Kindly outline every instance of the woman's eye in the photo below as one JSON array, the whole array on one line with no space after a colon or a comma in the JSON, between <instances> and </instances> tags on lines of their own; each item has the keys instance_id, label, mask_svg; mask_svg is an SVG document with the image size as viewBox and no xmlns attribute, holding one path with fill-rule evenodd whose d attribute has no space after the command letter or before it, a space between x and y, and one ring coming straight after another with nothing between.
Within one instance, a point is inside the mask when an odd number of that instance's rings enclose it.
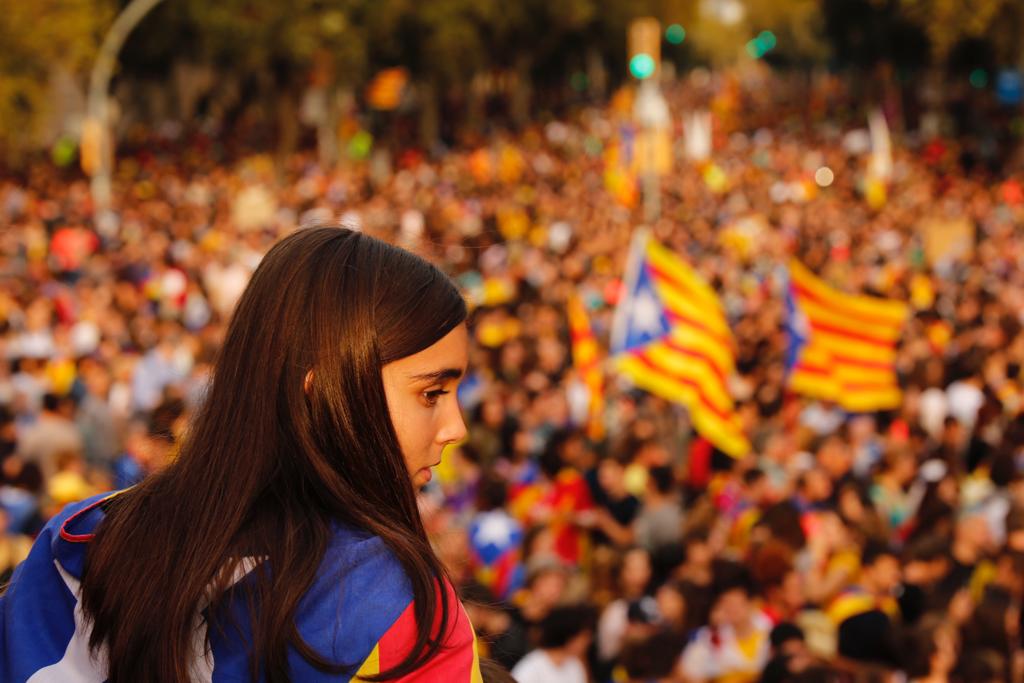
<instances>
[{"instance_id":1,"label":"woman's eye","mask_svg":"<svg viewBox=\"0 0 1024 683\"><path fill-rule=\"evenodd\" d=\"M446 390L431 390L433 391L428 391L423 394L426 401L428 405L432 406L436 404L440 396L450 393Z\"/></svg>"}]
</instances>

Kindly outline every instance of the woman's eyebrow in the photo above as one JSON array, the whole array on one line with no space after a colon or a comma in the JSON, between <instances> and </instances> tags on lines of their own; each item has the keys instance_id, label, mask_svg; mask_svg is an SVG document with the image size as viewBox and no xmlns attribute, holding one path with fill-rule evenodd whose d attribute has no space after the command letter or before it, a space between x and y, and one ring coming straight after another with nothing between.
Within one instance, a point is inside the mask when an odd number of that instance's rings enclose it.
<instances>
[{"instance_id":1,"label":"woman's eyebrow","mask_svg":"<svg viewBox=\"0 0 1024 683\"><path fill-rule=\"evenodd\" d=\"M426 373L411 375L410 379L416 381L423 381L440 382L448 380L461 378L465 371L460 368L445 368L435 371Z\"/></svg>"}]
</instances>

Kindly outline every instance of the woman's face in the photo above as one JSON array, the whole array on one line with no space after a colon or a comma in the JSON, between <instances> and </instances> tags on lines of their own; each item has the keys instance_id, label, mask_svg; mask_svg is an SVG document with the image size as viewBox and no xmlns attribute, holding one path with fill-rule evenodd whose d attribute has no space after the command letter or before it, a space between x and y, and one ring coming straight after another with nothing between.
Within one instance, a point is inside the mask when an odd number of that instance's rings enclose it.
<instances>
[{"instance_id":1,"label":"woman's face","mask_svg":"<svg viewBox=\"0 0 1024 683\"><path fill-rule=\"evenodd\" d=\"M467 368L468 356L468 336L465 324L460 324L435 344L419 352L384 365L382 369L382 376L388 408L413 485L419 489L431 480L430 468L439 464L444 446L462 440L467 432L456 397L456 389Z\"/></svg>"}]
</instances>

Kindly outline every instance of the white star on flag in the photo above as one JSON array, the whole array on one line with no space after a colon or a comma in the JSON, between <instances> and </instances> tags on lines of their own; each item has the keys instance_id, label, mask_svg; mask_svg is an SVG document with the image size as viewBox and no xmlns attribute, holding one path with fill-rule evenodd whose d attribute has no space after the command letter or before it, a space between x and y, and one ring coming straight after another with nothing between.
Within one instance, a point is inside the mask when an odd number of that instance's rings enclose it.
<instances>
[{"instance_id":1,"label":"white star on flag","mask_svg":"<svg viewBox=\"0 0 1024 683\"><path fill-rule=\"evenodd\" d=\"M649 289L643 289L637 295L634 301L630 324L646 336L657 336L662 332L661 313L661 307L654 295Z\"/></svg>"},{"instance_id":2,"label":"white star on flag","mask_svg":"<svg viewBox=\"0 0 1024 683\"><path fill-rule=\"evenodd\" d=\"M510 544L513 530L511 520L503 514L495 512L491 512L484 515L474 535L479 546L492 545L499 548L504 548Z\"/></svg>"}]
</instances>

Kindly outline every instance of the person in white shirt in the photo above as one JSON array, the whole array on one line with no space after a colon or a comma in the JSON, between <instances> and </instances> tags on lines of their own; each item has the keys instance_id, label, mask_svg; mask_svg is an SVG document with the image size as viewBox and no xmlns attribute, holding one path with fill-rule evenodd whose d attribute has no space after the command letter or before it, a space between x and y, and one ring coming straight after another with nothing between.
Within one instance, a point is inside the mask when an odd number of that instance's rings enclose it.
<instances>
[{"instance_id":1,"label":"person in white shirt","mask_svg":"<svg viewBox=\"0 0 1024 683\"><path fill-rule=\"evenodd\" d=\"M584 658L592 640L595 616L592 609L584 605L556 607L542 622L539 648L531 652L516 664L511 673L518 683L586 683L588 679Z\"/></svg>"},{"instance_id":2,"label":"person in white shirt","mask_svg":"<svg viewBox=\"0 0 1024 683\"><path fill-rule=\"evenodd\" d=\"M752 683L757 680L769 657L769 638L772 625L768 617L750 602L752 584L749 574L743 566L736 565L720 575L715 582L716 597L709 624L699 630L684 651L680 663L680 669L686 683Z\"/></svg>"},{"instance_id":3,"label":"person in white shirt","mask_svg":"<svg viewBox=\"0 0 1024 683\"><path fill-rule=\"evenodd\" d=\"M621 590L621 597L609 603L602 613L597 625L597 649L599 658L607 663L614 660L621 651L628 625L627 613L630 602L638 600L643 596L651 579L652 571L649 552L642 548L633 548L625 553L619 568L619 586Z\"/></svg>"}]
</instances>

